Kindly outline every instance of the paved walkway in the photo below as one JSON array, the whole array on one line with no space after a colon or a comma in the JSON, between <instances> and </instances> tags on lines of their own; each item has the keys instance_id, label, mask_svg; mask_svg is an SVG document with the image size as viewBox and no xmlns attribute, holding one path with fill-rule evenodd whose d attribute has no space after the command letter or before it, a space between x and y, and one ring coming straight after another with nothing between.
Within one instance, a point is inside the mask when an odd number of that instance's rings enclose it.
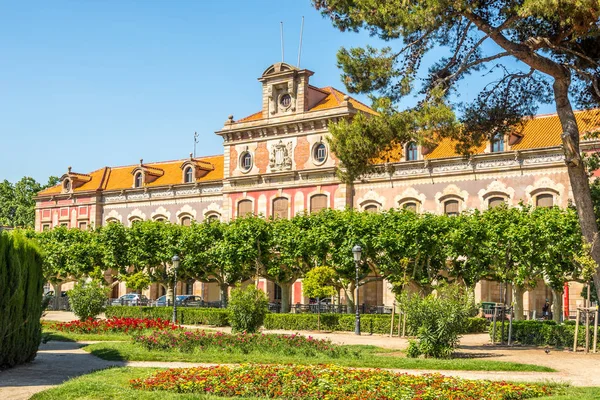
<instances>
[{"instance_id":1,"label":"paved walkway","mask_svg":"<svg viewBox=\"0 0 600 400\"><path fill-rule=\"evenodd\" d=\"M474 371L392 370L411 374L438 373L470 379L482 379L539 382L547 381L569 383L576 386L600 386L600 354L587 354L553 350L547 355L543 349L528 347L513 347L509 348L487 345L489 338L487 333L463 336L458 353L463 357L527 363L547 366L556 369L557 373L523 372ZM172 362L113 362L101 360L81 349L82 343L64 342L50 342L41 346L37 357L32 363L0 372L0 400L13 400L27 399L33 394L59 384L71 378L111 366L154 367L170 368L175 367L210 366L215 364ZM357 336L351 333L299 332L317 338L329 339L338 344L367 344L397 350L401 350L407 347L407 340L395 337L391 338L385 335L367 335ZM49 312L44 318L49 320L70 321L74 319L73 313L64 312ZM274 333L291 333L288 331L268 331ZM227 332L230 328L215 328ZM390 353L389 357L401 354Z\"/></svg>"},{"instance_id":2,"label":"paved walkway","mask_svg":"<svg viewBox=\"0 0 600 400\"><path fill-rule=\"evenodd\" d=\"M59 384L71 378L111 366L123 365L123 363L102 360L82 350L82 344L70 342L52 342L41 345L37 355L33 362L0 372L0 400L21 400L28 399L34 394Z\"/></svg>"}]
</instances>

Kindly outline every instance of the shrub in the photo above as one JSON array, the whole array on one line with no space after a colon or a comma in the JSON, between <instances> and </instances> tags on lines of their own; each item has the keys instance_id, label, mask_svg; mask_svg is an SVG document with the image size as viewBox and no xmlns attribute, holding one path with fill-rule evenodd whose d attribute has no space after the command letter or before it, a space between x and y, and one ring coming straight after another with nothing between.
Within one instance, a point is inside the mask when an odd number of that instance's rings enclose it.
<instances>
[{"instance_id":1,"label":"shrub","mask_svg":"<svg viewBox=\"0 0 600 400\"><path fill-rule=\"evenodd\" d=\"M19 233L0 233L0 369L5 368L32 361L36 355L41 338L41 325L43 281L42 268L42 257L38 249L34 244Z\"/></svg>"},{"instance_id":2,"label":"shrub","mask_svg":"<svg viewBox=\"0 0 600 400\"><path fill-rule=\"evenodd\" d=\"M525 321L513 321L512 328L511 340L525 345L564 347L573 347L575 327L569 320L562 324L558 324L554 321L544 321L529 320ZM496 340L508 341L508 331L510 326L508 322L505 322L503 331L501 322L496 324ZM579 325L578 346L585 346L585 326ZM590 328L590 337L593 338L593 325ZM490 326L490 338L492 338L493 330Z\"/></svg>"},{"instance_id":3,"label":"shrub","mask_svg":"<svg viewBox=\"0 0 600 400\"><path fill-rule=\"evenodd\" d=\"M265 352L290 356L298 354L314 357L318 354L334 358L344 356L349 357L353 355L347 347L333 345L330 340L316 339L295 334L291 335L259 334L230 334L219 332L194 331L190 332L172 331L155 331L147 335L138 335L134 337L134 342L140 344L148 350L177 350L185 352L190 352L195 350L206 351L212 350L223 351L230 353L238 353L247 354L253 351L258 352Z\"/></svg>"},{"instance_id":4,"label":"shrub","mask_svg":"<svg viewBox=\"0 0 600 400\"><path fill-rule=\"evenodd\" d=\"M552 389L548 386L533 384L469 380L435 374L416 375L402 374L379 370L364 370L328 365L309 366L303 365L271 365L249 364L250 365L183 368L159 371L150 376L133 380L129 382L132 388L153 391L167 391L175 393L206 394L227 397L246 397L294 399L341 399L350 400L373 399L476 399L499 400L518 400L552 395Z\"/></svg>"},{"instance_id":5,"label":"shrub","mask_svg":"<svg viewBox=\"0 0 600 400\"><path fill-rule=\"evenodd\" d=\"M456 286L449 286L438 290L438 294L432 294L422 298L416 294L411 297L405 297L402 301L402 308L407 316L407 326L409 321L412 329L417 325L416 340L410 342L408 353L411 357L421 356L439 358L449 358L458 344L460 334L464 332L465 326L472 311L474 303L471 296L464 293Z\"/></svg>"},{"instance_id":6,"label":"shrub","mask_svg":"<svg viewBox=\"0 0 600 400\"><path fill-rule=\"evenodd\" d=\"M203 308L190 308L182 307L177 309L177 321L181 324L198 325L225 326L229 326L229 319L227 310L223 309ZM172 307L140 307L118 306L109 306L104 313L107 318L115 317L122 318L126 317L133 318L140 318L172 320Z\"/></svg>"},{"instance_id":7,"label":"shrub","mask_svg":"<svg viewBox=\"0 0 600 400\"><path fill-rule=\"evenodd\" d=\"M232 332L243 332L254 333L261 327L268 310L268 299L263 291L250 284L245 288L237 288L231 291L231 298L228 305L229 317L229 321L232 328Z\"/></svg>"},{"instance_id":8,"label":"shrub","mask_svg":"<svg viewBox=\"0 0 600 400\"><path fill-rule=\"evenodd\" d=\"M105 311L107 298L109 289L101 286L98 282L93 281L88 283L81 281L72 288L68 293L70 306L75 315L82 321L92 318L96 318L100 314Z\"/></svg>"}]
</instances>

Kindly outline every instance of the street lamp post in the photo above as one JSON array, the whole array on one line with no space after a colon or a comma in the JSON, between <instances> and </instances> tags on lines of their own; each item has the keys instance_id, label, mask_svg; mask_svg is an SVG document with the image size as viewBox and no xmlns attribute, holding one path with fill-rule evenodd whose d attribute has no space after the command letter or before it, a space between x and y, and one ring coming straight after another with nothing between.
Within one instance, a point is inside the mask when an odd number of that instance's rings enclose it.
<instances>
[{"instance_id":1,"label":"street lamp post","mask_svg":"<svg viewBox=\"0 0 600 400\"><path fill-rule=\"evenodd\" d=\"M352 249L353 254L355 263L355 270L356 274L355 279L356 279L355 284L356 289L355 302L355 309L356 313L355 318L355 335L361 335L360 326L360 321L359 298L359 266L361 259L362 247L356 244Z\"/></svg>"},{"instance_id":2,"label":"street lamp post","mask_svg":"<svg viewBox=\"0 0 600 400\"><path fill-rule=\"evenodd\" d=\"M177 324L177 307L176 302L177 280L177 274L180 262L180 259L178 255L174 255L172 258L172 264L174 271L174 275L173 296L173 313L172 320L173 324Z\"/></svg>"}]
</instances>

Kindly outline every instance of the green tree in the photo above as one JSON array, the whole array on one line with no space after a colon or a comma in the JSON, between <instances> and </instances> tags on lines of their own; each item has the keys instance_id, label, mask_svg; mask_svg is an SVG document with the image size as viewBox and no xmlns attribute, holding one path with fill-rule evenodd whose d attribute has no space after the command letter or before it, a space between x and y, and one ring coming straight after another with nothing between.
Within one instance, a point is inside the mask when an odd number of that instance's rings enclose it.
<instances>
[{"instance_id":1,"label":"green tree","mask_svg":"<svg viewBox=\"0 0 600 400\"><path fill-rule=\"evenodd\" d=\"M254 251L254 242L244 242L243 237L252 232L251 226L239 222L235 225L222 223L218 221L195 223L183 231L181 246L181 264L191 277L200 281L209 283L214 282L218 283L220 290L220 297L223 305L227 305L229 289L249 279L256 270L252 260L256 255ZM241 231L247 232L244 235ZM238 227L240 231L235 231Z\"/></svg>"},{"instance_id":2,"label":"green tree","mask_svg":"<svg viewBox=\"0 0 600 400\"><path fill-rule=\"evenodd\" d=\"M15 199L14 187L9 181L5 180L0 183L0 226L13 226L15 207L14 209Z\"/></svg>"},{"instance_id":3,"label":"green tree","mask_svg":"<svg viewBox=\"0 0 600 400\"><path fill-rule=\"evenodd\" d=\"M230 315L229 320L232 328L232 332L240 332L253 333L257 332L262 325L265 317L268 311L268 299L263 291L250 284L245 288L238 287L232 290L231 299L227 307Z\"/></svg>"},{"instance_id":4,"label":"green tree","mask_svg":"<svg viewBox=\"0 0 600 400\"><path fill-rule=\"evenodd\" d=\"M307 272L303 281L303 293L305 297L314 298L325 298L333 296L337 293L335 282L337 278L335 270L333 268L325 266L320 266L314 268Z\"/></svg>"},{"instance_id":5,"label":"green tree","mask_svg":"<svg viewBox=\"0 0 600 400\"><path fill-rule=\"evenodd\" d=\"M89 275L97 267L102 265L102 259L100 250L94 237L95 233L87 230L71 229L60 226L48 231L38 233L34 236L39 243L43 256L43 274L46 282L50 282L53 286L54 292L54 305L57 309L62 284L80 279Z\"/></svg>"},{"instance_id":6,"label":"green tree","mask_svg":"<svg viewBox=\"0 0 600 400\"><path fill-rule=\"evenodd\" d=\"M600 5L597 0L566 1L514 0L486 1L451 0L419 1L393 0L378 3L371 0L313 0L313 4L342 31L364 29L386 41L398 40L401 44L397 48L387 47L380 50L370 47L339 50L338 63L343 70L343 78L350 93L370 93L379 116L370 119L361 114L350 122L344 120L331 128L333 139L330 145L346 169L345 178L351 180L373 168L369 161L400 143L415 140L425 145L434 143L441 137L457 139L460 153L467 153L494 134L503 134L518 129L523 117L533 115L540 103L554 103L563 131L561 137L572 190L583 235L588 243L594 244L598 237L598 225L595 218L588 177L579 147L580 133L572 107L571 97L581 108L600 104L600 53L598 44ZM477 74L488 83L471 102L457 96L461 79L470 74ZM432 51L442 56L429 69L426 79L418 79L423 58ZM596 288L600 290L600 246L594 245L590 253L597 265L594 277ZM398 112L399 101L407 95L420 95L418 105ZM488 67L493 73L484 75L482 71Z\"/></svg>"},{"instance_id":7,"label":"green tree","mask_svg":"<svg viewBox=\"0 0 600 400\"><path fill-rule=\"evenodd\" d=\"M260 257L261 267L259 272L261 276L274 282L281 287L281 312L290 312L291 288L294 282L303 276L311 268L310 256L313 252L313 241L311 236L306 234L310 224L310 215L302 214L289 219L277 219L270 221L267 225L267 240L261 252L264 257Z\"/></svg>"},{"instance_id":8,"label":"green tree","mask_svg":"<svg viewBox=\"0 0 600 400\"><path fill-rule=\"evenodd\" d=\"M90 318L95 318L100 314L106 310L107 297L109 289L105 287L98 281L92 281L88 282L84 281L80 281L75 285L73 289L68 292L69 296L69 302L74 313L82 322Z\"/></svg>"},{"instance_id":9,"label":"green tree","mask_svg":"<svg viewBox=\"0 0 600 400\"><path fill-rule=\"evenodd\" d=\"M131 265L126 272L130 275L143 272L149 277L150 281L166 287L168 298L172 297L174 284L174 270L171 268L172 258L175 254L180 254L182 245L181 246L182 227L179 225L167 223L160 221L142 221L134 223L127 231L128 252L127 259L130 265ZM187 273L184 265L178 273L179 278L185 276Z\"/></svg>"}]
</instances>

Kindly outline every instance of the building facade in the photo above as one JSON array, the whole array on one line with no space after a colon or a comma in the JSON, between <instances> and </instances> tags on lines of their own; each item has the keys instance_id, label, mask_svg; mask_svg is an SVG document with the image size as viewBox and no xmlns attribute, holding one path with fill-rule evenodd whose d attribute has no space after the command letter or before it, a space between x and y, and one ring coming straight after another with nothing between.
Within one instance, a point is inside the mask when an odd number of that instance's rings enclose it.
<instances>
[{"instance_id":1,"label":"building facade","mask_svg":"<svg viewBox=\"0 0 600 400\"><path fill-rule=\"evenodd\" d=\"M83 229L112 222L119 222L128 225L138 220L151 219L183 224L213 218L225 221L250 213L287 218L306 211L314 212L324 208L342 209L349 207L367 212L400 207L422 212L453 215L469 209L485 209L504 203L515 206L521 202L537 206L567 206L573 198L560 144L561 125L556 115L539 116L526 121L521 130L501 137L495 136L467 159L455 153L453 141L443 140L434 148L423 148L415 143L407 143L381 173L373 173L352 184L343 183L335 175L340 163L328 146L329 124L344 119L350 119L357 113L374 113L370 108L332 87L317 87L308 83L314 72L279 62L266 69L260 77L262 104L261 111L236 120L231 114L217 134L223 138L223 155L147 163L121 167L105 167L88 174L69 172L62 176L60 185L41 192L37 199L35 228L39 231L61 225ZM391 305L394 298L386 282L378 281L361 287L361 298L370 306ZM552 298L552 293L542 284L524 295L524 309L540 311L546 298ZM476 297L482 301L500 301L500 291L511 290L490 282L479 282ZM600 109L576 113L581 132L600 129ZM208 301L218 300L218 288L197 282L179 290L201 295ZM573 309L581 302L579 284L572 283L565 302ZM303 303L301 280L293 284L291 304ZM274 300L280 293L274 283L261 280L259 284ZM591 150L600 145L599 141L584 141L581 148ZM152 298L162 294L164 289L153 287L148 293ZM113 296L126 292L123 284L115 286Z\"/></svg>"}]
</instances>

